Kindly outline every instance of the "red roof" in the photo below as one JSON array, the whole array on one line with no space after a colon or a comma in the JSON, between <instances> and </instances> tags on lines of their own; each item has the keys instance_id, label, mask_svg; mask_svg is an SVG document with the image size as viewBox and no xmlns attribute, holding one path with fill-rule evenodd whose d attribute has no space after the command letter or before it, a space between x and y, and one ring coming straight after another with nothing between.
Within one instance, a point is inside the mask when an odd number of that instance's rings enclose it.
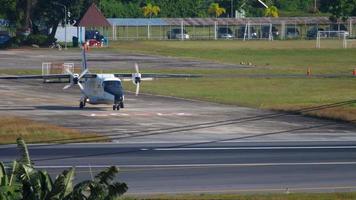
<instances>
[{"instance_id":1,"label":"red roof","mask_svg":"<svg viewBox=\"0 0 356 200\"><path fill-rule=\"evenodd\" d=\"M104 27L111 26L111 25L95 4L93 3L88 9L82 18L79 23L79 26L88 27Z\"/></svg>"}]
</instances>

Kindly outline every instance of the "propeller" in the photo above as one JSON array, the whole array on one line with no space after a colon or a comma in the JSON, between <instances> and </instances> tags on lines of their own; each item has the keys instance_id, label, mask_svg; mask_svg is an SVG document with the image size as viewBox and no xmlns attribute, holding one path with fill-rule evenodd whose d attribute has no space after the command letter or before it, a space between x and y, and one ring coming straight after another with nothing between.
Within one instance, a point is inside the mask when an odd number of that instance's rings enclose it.
<instances>
[{"instance_id":1,"label":"propeller","mask_svg":"<svg viewBox=\"0 0 356 200\"><path fill-rule=\"evenodd\" d=\"M65 69L65 71L69 74L71 78L70 79L70 84L66 85L63 89L65 90L70 88L75 85L78 85L81 91L85 90L84 89L83 85L80 82L81 79L88 73L88 69L86 69L79 75L80 74L75 74L70 71L69 69Z\"/></svg>"},{"instance_id":2,"label":"propeller","mask_svg":"<svg viewBox=\"0 0 356 200\"><path fill-rule=\"evenodd\" d=\"M134 64L135 70L136 73L133 73L132 76L132 80L133 82L136 86L136 97L139 93L140 87L141 78L141 74L139 72L139 68L137 63Z\"/></svg>"}]
</instances>

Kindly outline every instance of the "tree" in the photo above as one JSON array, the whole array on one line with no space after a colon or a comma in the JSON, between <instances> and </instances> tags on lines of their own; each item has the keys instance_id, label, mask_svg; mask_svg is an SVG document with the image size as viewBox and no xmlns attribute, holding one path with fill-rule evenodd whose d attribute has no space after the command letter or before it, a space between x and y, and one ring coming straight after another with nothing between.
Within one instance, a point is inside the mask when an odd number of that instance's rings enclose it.
<instances>
[{"instance_id":1,"label":"tree","mask_svg":"<svg viewBox=\"0 0 356 200\"><path fill-rule=\"evenodd\" d=\"M350 16L356 15L356 0L324 0L322 4L321 5L321 9L325 12L329 12L331 13L331 17L329 18L333 21L337 21L339 19L341 19L345 21Z\"/></svg>"},{"instance_id":2,"label":"tree","mask_svg":"<svg viewBox=\"0 0 356 200\"><path fill-rule=\"evenodd\" d=\"M152 15L153 15L157 16L160 11L160 8L158 6L154 5L153 5L150 3L147 4L147 5L142 8L144 16L147 16L145 17L149 16L151 19Z\"/></svg>"},{"instance_id":3,"label":"tree","mask_svg":"<svg viewBox=\"0 0 356 200\"><path fill-rule=\"evenodd\" d=\"M216 18L225 13L226 13L226 12L225 8L220 7L218 3L212 3L209 8L208 11L208 13L214 15Z\"/></svg>"},{"instance_id":4,"label":"tree","mask_svg":"<svg viewBox=\"0 0 356 200\"><path fill-rule=\"evenodd\" d=\"M266 7L264 15L267 17L279 17L279 13L278 8L274 6L271 6L267 8Z\"/></svg>"}]
</instances>

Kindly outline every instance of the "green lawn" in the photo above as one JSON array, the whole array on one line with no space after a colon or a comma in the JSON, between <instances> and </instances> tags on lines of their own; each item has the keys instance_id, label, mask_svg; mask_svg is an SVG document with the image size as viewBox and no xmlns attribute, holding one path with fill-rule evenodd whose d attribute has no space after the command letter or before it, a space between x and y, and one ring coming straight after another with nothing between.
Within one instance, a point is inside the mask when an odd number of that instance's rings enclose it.
<instances>
[{"instance_id":1,"label":"green lawn","mask_svg":"<svg viewBox=\"0 0 356 200\"><path fill-rule=\"evenodd\" d=\"M212 61L214 62L238 64L251 62L255 66L248 69L201 69L179 68L155 69L150 72L173 73L187 73L211 75L217 75L213 78L159 80L142 83L142 92L175 96L193 99L197 99L227 104L288 111L295 111L302 108L356 99L356 88L355 79L351 77L352 72L356 65L356 49L344 49L336 47L340 41L324 41L325 49L314 49L315 41L297 40L299 41L250 41L244 42L238 41L147 41L113 42L110 51L129 52L139 52L149 54L161 55ZM353 103L345 106L308 113L315 116L352 121L356 119L356 107ZM346 75L350 77L328 78L310 78L306 77L294 78L251 78L235 76L245 74L305 74L309 66L314 74ZM128 85L129 90L133 90L132 86Z\"/></svg>"},{"instance_id":2,"label":"green lawn","mask_svg":"<svg viewBox=\"0 0 356 200\"><path fill-rule=\"evenodd\" d=\"M319 49L315 49L315 40L292 40L290 41L245 41L173 41L129 41L112 42L110 50L121 51L129 51L160 55L198 59L216 62L237 64L246 63L250 63L257 67L250 71L254 73L287 73L292 74L301 73L305 73L306 69L310 67L315 74L336 73L350 74L356 66L356 48L344 49L340 48L342 42L337 40L331 41L325 41L321 44L326 48ZM249 70L242 70L246 73Z\"/></svg>"}]
</instances>

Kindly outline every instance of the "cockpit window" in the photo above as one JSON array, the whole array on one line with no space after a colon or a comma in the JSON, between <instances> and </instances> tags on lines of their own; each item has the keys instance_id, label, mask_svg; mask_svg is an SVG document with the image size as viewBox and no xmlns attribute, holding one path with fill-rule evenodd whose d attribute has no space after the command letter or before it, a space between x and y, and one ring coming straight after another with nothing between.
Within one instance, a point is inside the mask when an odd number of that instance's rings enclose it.
<instances>
[{"instance_id":1,"label":"cockpit window","mask_svg":"<svg viewBox=\"0 0 356 200\"><path fill-rule=\"evenodd\" d=\"M123 95L123 91L122 86L120 81L104 81L103 83L104 91L113 95L116 97L119 96L121 97Z\"/></svg>"},{"instance_id":2,"label":"cockpit window","mask_svg":"<svg viewBox=\"0 0 356 200\"><path fill-rule=\"evenodd\" d=\"M119 81L104 81L104 87L121 87L121 82Z\"/></svg>"}]
</instances>

